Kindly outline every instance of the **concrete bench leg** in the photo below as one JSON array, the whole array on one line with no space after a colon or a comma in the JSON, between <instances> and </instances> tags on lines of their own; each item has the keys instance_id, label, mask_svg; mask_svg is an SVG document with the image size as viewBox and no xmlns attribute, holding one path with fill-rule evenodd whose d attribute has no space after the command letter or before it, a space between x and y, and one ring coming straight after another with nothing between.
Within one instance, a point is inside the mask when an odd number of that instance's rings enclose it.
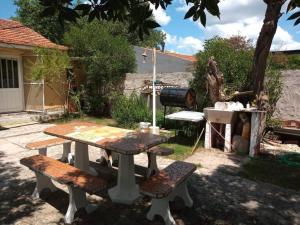
<instances>
[{"instance_id":1,"label":"concrete bench leg","mask_svg":"<svg viewBox=\"0 0 300 225\"><path fill-rule=\"evenodd\" d=\"M39 154L42 155L47 156L47 148L42 148L38 149Z\"/></svg>"},{"instance_id":2,"label":"concrete bench leg","mask_svg":"<svg viewBox=\"0 0 300 225\"><path fill-rule=\"evenodd\" d=\"M65 216L65 222L69 224L73 222L75 213L81 208L83 208L87 206L88 204L85 192L78 188L72 187L73 186L68 186L69 194L69 204L67 212Z\"/></svg>"},{"instance_id":3,"label":"concrete bench leg","mask_svg":"<svg viewBox=\"0 0 300 225\"><path fill-rule=\"evenodd\" d=\"M69 194L69 204L67 212L65 215L65 223L69 224L73 222L75 214L79 209L84 208L88 214L94 211L98 208L98 205L93 204L89 204L86 197L86 193L82 190L78 188L72 186L68 186Z\"/></svg>"},{"instance_id":4,"label":"concrete bench leg","mask_svg":"<svg viewBox=\"0 0 300 225\"><path fill-rule=\"evenodd\" d=\"M170 199L172 202L175 198L177 196L183 199L184 202L187 207L192 207L193 205L193 201L189 194L187 187L187 180L176 187L174 191L171 194Z\"/></svg>"},{"instance_id":5,"label":"concrete bench leg","mask_svg":"<svg viewBox=\"0 0 300 225\"><path fill-rule=\"evenodd\" d=\"M41 191L48 188L52 192L57 190L57 188L53 183L51 179L39 173L35 172L36 178L37 179L36 186L32 195L32 197L37 198L41 197L40 196Z\"/></svg>"},{"instance_id":6,"label":"concrete bench leg","mask_svg":"<svg viewBox=\"0 0 300 225\"><path fill-rule=\"evenodd\" d=\"M169 200L167 196L166 198L158 199L152 199L151 203L151 207L148 213L147 214L147 219L151 220L151 221L153 220L155 215L158 215L162 217L166 225L176 225L175 221L171 214L169 206Z\"/></svg>"},{"instance_id":7,"label":"concrete bench leg","mask_svg":"<svg viewBox=\"0 0 300 225\"><path fill-rule=\"evenodd\" d=\"M148 160L148 164L147 175L145 176L149 177L154 174L158 172L159 172L158 166L157 165L156 154L148 153L147 152Z\"/></svg>"},{"instance_id":8,"label":"concrete bench leg","mask_svg":"<svg viewBox=\"0 0 300 225\"><path fill-rule=\"evenodd\" d=\"M60 159L60 161L64 162L68 162L68 156L70 152L71 154L71 143L64 143L63 146L63 151L62 155Z\"/></svg>"}]
</instances>

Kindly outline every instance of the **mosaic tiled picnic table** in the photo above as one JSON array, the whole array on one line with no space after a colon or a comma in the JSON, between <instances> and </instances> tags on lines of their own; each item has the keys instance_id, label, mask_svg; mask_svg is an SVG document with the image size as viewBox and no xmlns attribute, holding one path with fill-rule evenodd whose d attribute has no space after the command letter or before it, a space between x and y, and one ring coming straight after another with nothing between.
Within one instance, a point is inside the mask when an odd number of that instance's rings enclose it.
<instances>
[{"instance_id":1,"label":"mosaic tiled picnic table","mask_svg":"<svg viewBox=\"0 0 300 225\"><path fill-rule=\"evenodd\" d=\"M74 166L93 174L95 172L90 170L89 166L88 145L90 145L119 153L118 180L117 185L109 190L109 194L112 201L127 204L133 203L139 197L139 188L135 181L134 170L134 159L133 155L145 152L152 147L168 141L165 137L148 133L141 133L131 130L107 126L103 126L92 123L82 122L74 122L47 128L43 133L70 140L75 141L75 161Z\"/></svg>"}]
</instances>

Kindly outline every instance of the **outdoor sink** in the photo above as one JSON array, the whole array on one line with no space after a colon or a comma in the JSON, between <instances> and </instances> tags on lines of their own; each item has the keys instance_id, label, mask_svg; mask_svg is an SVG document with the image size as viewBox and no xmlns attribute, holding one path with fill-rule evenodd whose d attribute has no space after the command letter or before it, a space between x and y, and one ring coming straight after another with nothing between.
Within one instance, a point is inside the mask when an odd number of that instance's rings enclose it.
<instances>
[{"instance_id":1,"label":"outdoor sink","mask_svg":"<svg viewBox=\"0 0 300 225\"><path fill-rule=\"evenodd\" d=\"M207 107L209 108L204 108L204 110L205 118L209 121L214 123L231 124L232 124L233 121L235 117L236 113L235 111L223 110L216 109L212 107Z\"/></svg>"}]
</instances>

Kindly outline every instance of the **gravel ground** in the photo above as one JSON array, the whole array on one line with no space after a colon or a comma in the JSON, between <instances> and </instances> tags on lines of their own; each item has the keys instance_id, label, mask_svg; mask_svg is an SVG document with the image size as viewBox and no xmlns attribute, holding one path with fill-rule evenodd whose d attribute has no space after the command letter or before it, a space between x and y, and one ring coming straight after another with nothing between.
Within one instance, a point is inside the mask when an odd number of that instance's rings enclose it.
<instances>
[{"instance_id":1,"label":"gravel ground","mask_svg":"<svg viewBox=\"0 0 300 225\"><path fill-rule=\"evenodd\" d=\"M264 183L255 182L222 172L229 170L233 173L238 172L241 165L246 162L248 158L243 158L213 150L202 150L185 160L202 165L193 175L189 182L189 189L195 205L190 209L184 207L179 198L171 204L171 210L177 225L226 224L261 224L266 225L270 224L295 225L300 224L300 193L295 191ZM52 124L37 124L0 131L0 224L18 224L22 225L33 224L43 225L47 224L64 224L63 219L68 203L68 196L66 187L56 184L61 190L54 193L43 193L42 198L37 200L33 200L30 196L34 188L34 174L28 169L19 164L19 160L24 157L36 154L36 151L28 151L23 147L30 141L50 138L41 131ZM141 197L136 204L129 206L112 203L105 192L99 196L88 196L89 200L98 203L100 207L97 211L89 215L83 211L79 211L74 224L123 225L163 225L162 219L157 218L152 222L145 218L149 205L149 199ZM59 158L62 151L62 146L49 148L49 156ZM89 148L90 160L94 161L102 155L98 148ZM135 157L135 163L146 166L147 160L143 153ZM166 158L158 158L158 164L162 169L173 161Z\"/></svg>"}]
</instances>

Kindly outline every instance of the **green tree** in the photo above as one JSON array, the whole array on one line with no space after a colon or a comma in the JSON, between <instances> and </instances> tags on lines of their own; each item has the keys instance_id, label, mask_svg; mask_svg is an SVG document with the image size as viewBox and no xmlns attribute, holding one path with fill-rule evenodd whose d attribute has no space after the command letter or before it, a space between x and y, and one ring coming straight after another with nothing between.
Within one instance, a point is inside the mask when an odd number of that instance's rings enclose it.
<instances>
[{"instance_id":1,"label":"green tree","mask_svg":"<svg viewBox=\"0 0 300 225\"><path fill-rule=\"evenodd\" d=\"M205 82L206 84L206 67L209 57L214 56L220 70L224 76L226 96L231 96L236 91L249 90L251 81L249 75L251 72L252 63L251 62L254 52L254 48L246 38L239 36L234 36L228 39L218 37L205 41L204 50L197 54L197 59L196 68L193 81L191 83L192 87L197 91L198 103L200 110L209 105L206 87ZM269 102L270 106L267 113L267 126L273 126L276 120L272 118L274 112L276 108L276 104L281 96L283 88L281 73L281 69L288 69L290 68L286 65L278 67L278 64L274 63L275 60L286 61L281 59L288 58L284 55L280 55L280 57L275 59L273 55L270 55L268 62L268 67L266 71L265 90L269 97Z\"/></svg>"},{"instance_id":2,"label":"green tree","mask_svg":"<svg viewBox=\"0 0 300 225\"><path fill-rule=\"evenodd\" d=\"M115 21L116 22L108 21L100 21L101 23L106 24L107 24L107 28L110 33L114 36L119 35L123 36L133 45L144 47L149 47L153 48L154 47L160 49L165 40L166 36L165 35L161 30L155 29L149 31L149 35L145 36L146 37L142 40L140 39L137 32L135 31L129 32L129 26L128 22L124 21L123 22Z\"/></svg>"},{"instance_id":3,"label":"green tree","mask_svg":"<svg viewBox=\"0 0 300 225\"><path fill-rule=\"evenodd\" d=\"M63 37L64 33L68 26L65 21L63 26L59 21L59 17L55 15L50 17L45 17L41 14L44 9L44 7L39 4L39 0L14 0L14 4L17 6L16 15L13 19L20 21L24 25L29 27L42 35L52 41L58 44L62 44Z\"/></svg>"},{"instance_id":4,"label":"green tree","mask_svg":"<svg viewBox=\"0 0 300 225\"><path fill-rule=\"evenodd\" d=\"M204 50L199 52L197 55L197 59L196 68L194 75L194 80L192 81L192 85L197 92L199 107L202 108L208 104L208 100L205 93L207 92L205 84L206 80L205 76L207 63L209 58L213 55L218 65L218 67L224 76L226 94L231 95L230 91L243 90L249 88L250 81L249 74L251 70L251 59L253 55L254 50L250 43L244 38L239 36L235 36L228 39L217 37L205 41L204 46Z\"/></svg>"},{"instance_id":5,"label":"green tree","mask_svg":"<svg viewBox=\"0 0 300 225\"><path fill-rule=\"evenodd\" d=\"M165 32L164 34L161 30L155 29L150 31L150 35L147 36L142 40L139 38L137 32L133 32L128 34L128 40L129 40L131 44L138 46L144 47L161 49L164 48L165 41L166 37Z\"/></svg>"},{"instance_id":6,"label":"green tree","mask_svg":"<svg viewBox=\"0 0 300 225\"><path fill-rule=\"evenodd\" d=\"M124 36L120 35L112 35L110 23L95 21L88 23L85 19L81 19L77 25L70 26L70 31L65 34L65 43L70 46L70 53L72 56L81 57L84 63L87 76L86 91L86 108L89 113L98 114L106 113L108 108L110 107L110 96L113 91L120 91L122 83L126 73L135 71L135 56L133 48Z\"/></svg>"}]
</instances>

